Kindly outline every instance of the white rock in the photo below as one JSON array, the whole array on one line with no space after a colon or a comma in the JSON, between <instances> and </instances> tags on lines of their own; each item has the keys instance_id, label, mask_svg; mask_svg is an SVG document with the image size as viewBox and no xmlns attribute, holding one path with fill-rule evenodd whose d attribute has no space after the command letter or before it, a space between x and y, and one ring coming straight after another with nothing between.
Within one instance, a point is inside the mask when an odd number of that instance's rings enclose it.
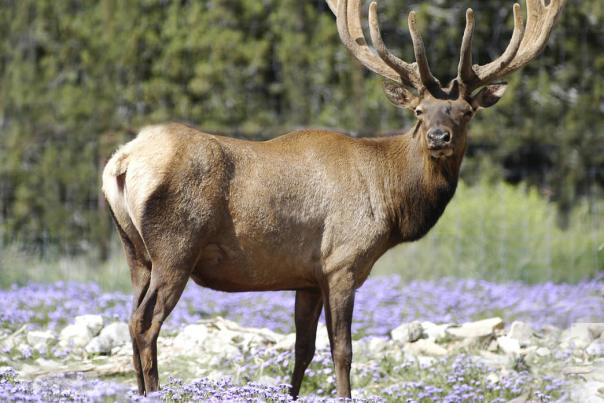
<instances>
[{"instance_id":1,"label":"white rock","mask_svg":"<svg viewBox=\"0 0 604 403\"><path fill-rule=\"evenodd\" d=\"M110 354L113 348L126 344L131 341L129 331L128 324L121 322L115 322L103 328L99 335L95 337L86 345L85 349L88 353L97 354Z\"/></svg>"},{"instance_id":2,"label":"white rock","mask_svg":"<svg viewBox=\"0 0 604 403\"><path fill-rule=\"evenodd\" d=\"M433 324L435 323L424 321L426 322L421 322L422 327L424 336L433 341L438 341L444 339L447 335L446 330L453 325L451 324Z\"/></svg>"},{"instance_id":3,"label":"white rock","mask_svg":"<svg viewBox=\"0 0 604 403\"><path fill-rule=\"evenodd\" d=\"M421 355L417 357L417 361L420 367L424 369L432 367L437 361L437 359L433 357Z\"/></svg>"},{"instance_id":4,"label":"white rock","mask_svg":"<svg viewBox=\"0 0 604 403\"><path fill-rule=\"evenodd\" d=\"M0 351L8 351L17 347L25 343L26 343L26 332L29 325L23 325L16 331L9 334L9 332L4 332L5 336L0 338Z\"/></svg>"},{"instance_id":5,"label":"white rock","mask_svg":"<svg viewBox=\"0 0 604 403\"><path fill-rule=\"evenodd\" d=\"M133 354L132 343L127 344L115 347L112 349L110 355L112 356L116 356L120 355L125 356L130 356Z\"/></svg>"},{"instance_id":6,"label":"white rock","mask_svg":"<svg viewBox=\"0 0 604 403\"><path fill-rule=\"evenodd\" d=\"M403 348L404 352L416 355L443 356L447 354L447 350L441 346L428 339L420 339L415 342L411 343L406 343Z\"/></svg>"},{"instance_id":7,"label":"white rock","mask_svg":"<svg viewBox=\"0 0 604 403\"><path fill-rule=\"evenodd\" d=\"M500 379L499 377L496 373L492 372L490 372L487 376L486 378L488 382L492 383L490 384L495 384L499 383Z\"/></svg>"},{"instance_id":8,"label":"white rock","mask_svg":"<svg viewBox=\"0 0 604 403\"><path fill-rule=\"evenodd\" d=\"M403 324L392 330L390 334L392 339L398 342L403 343L414 342L418 340L422 337L423 332L423 328L421 322L413 321L415 322L407 323Z\"/></svg>"},{"instance_id":9,"label":"white rock","mask_svg":"<svg viewBox=\"0 0 604 403\"><path fill-rule=\"evenodd\" d=\"M586 382L574 382L570 385L568 398L565 400L568 401L586 403L602 403L604 400L604 383L596 381L588 381Z\"/></svg>"},{"instance_id":10,"label":"white rock","mask_svg":"<svg viewBox=\"0 0 604 403\"><path fill-rule=\"evenodd\" d=\"M508 356L502 354L498 354L488 351L480 351L479 356L474 356L480 362L484 364L488 367L497 368L501 369L501 372L497 372L502 376L505 376L503 372L509 365L510 360Z\"/></svg>"},{"instance_id":11,"label":"white rock","mask_svg":"<svg viewBox=\"0 0 604 403\"><path fill-rule=\"evenodd\" d=\"M201 323L187 326L174 338L173 345L175 350L182 354L190 354L191 351L195 351L201 355L207 355L207 359L203 359L211 366L219 365L225 360L230 360L241 356L241 352L235 344L242 341L243 336L238 340L239 333L228 330L221 322L220 326L208 325Z\"/></svg>"},{"instance_id":12,"label":"white rock","mask_svg":"<svg viewBox=\"0 0 604 403\"><path fill-rule=\"evenodd\" d=\"M527 392L513 399L508 400L507 403L529 403L530 401L530 392Z\"/></svg>"},{"instance_id":13,"label":"white rock","mask_svg":"<svg viewBox=\"0 0 604 403\"><path fill-rule=\"evenodd\" d=\"M365 343L367 351L372 354L379 353L384 351L388 349L389 344L387 339L382 337L373 337L369 338L368 342Z\"/></svg>"},{"instance_id":14,"label":"white rock","mask_svg":"<svg viewBox=\"0 0 604 403\"><path fill-rule=\"evenodd\" d=\"M178 334L174 340L174 345L183 350L195 350L203 348L205 342L209 335L209 331L207 327L203 324L193 324L187 326L180 332Z\"/></svg>"},{"instance_id":15,"label":"white rock","mask_svg":"<svg viewBox=\"0 0 604 403\"><path fill-rule=\"evenodd\" d=\"M353 340L352 344L355 354L361 354L370 356L377 357L381 354L385 352L389 354L392 353L391 342L388 338L384 337L368 337L358 340Z\"/></svg>"},{"instance_id":16,"label":"white rock","mask_svg":"<svg viewBox=\"0 0 604 403\"><path fill-rule=\"evenodd\" d=\"M510 338L515 339L519 342L521 346L529 345L534 332L530 325L524 322L516 321L511 324L510 330L507 336Z\"/></svg>"},{"instance_id":17,"label":"white rock","mask_svg":"<svg viewBox=\"0 0 604 403\"><path fill-rule=\"evenodd\" d=\"M276 345L284 336L265 328L260 329L243 327L232 321L218 317L213 319L203 321L199 324L205 325L213 338L217 337L228 341L232 344L236 345L244 349L260 345L269 346Z\"/></svg>"},{"instance_id":18,"label":"white rock","mask_svg":"<svg viewBox=\"0 0 604 403\"><path fill-rule=\"evenodd\" d=\"M59 345L64 348L77 348L86 346L90 342L94 336L91 332L88 327L80 326L73 324L74 325L69 325L62 329L59 336Z\"/></svg>"},{"instance_id":19,"label":"white rock","mask_svg":"<svg viewBox=\"0 0 604 403\"><path fill-rule=\"evenodd\" d=\"M499 348L499 346L496 339L495 341L494 339L490 341L486 349L487 351L492 352L496 352Z\"/></svg>"},{"instance_id":20,"label":"white rock","mask_svg":"<svg viewBox=\"0 0 604 403\"><path fill-rule=\"evenodd\" d=\"M44 331L32 331L28 332L26 337L27 341L34 349L39 350L46 350L48 347L50 345L56 341L56 337L54 333L48 330Z\"/></svg>"},{"instance_id":21,"label":"white rock","mask_svg":"<svg viewBox=\"0 0 604 403\"><path fill-rule=\"evenodd\" d=\"M280 340L280 341L275 344L274 348L278 350L288 350L293 351L295 348L296 333L291 333L286 335Z\"/></svg>"},{"instance_id":22,"label":"white rock","mask_svg":"<svg viewBox=\"0 0 604 403\"><path fill-rule=\"evenodd\" d=\"M535 352L537 356L542 357L548 357L551 355L551 351L549 348L545 347L539 347Z\"/></svg>"},{"instance_id":23,"label":"white rock","mask_svg":"<svg viewBox=\"0 0 604 403\"><path fill-rule=\"evenodd\" d=\"M587 354L591 356L600 357L604 357L604 339L600 338L595 340L591 343L589 345L585 350Z\"/></svg>"},{"instance_id":24,"label":"white rock","mask_svg":"<svg viewBox=\"0 0 604 403\"><path fill-rule=\"evenodd\" d=\"M62 364L54 360L45 359L45 358L40 357L35 360L36 367L37 366L43 368L46 370L60 371L61 365Z\"/></svg>"},{"instance_id":25,"label":"white rock","mask_svg":"<svg viewBox=\"0 0 604 403\"><path fill-rule=\"evenodd\" d=\"M131 339L128 324L124 322L114 322L104 327L99 336L107 337L111 341L112 347L130 343Z\"/></svg>"},{"instance_id":26,"label":"white rock","mask_svg":"<svg viewBox=\"0 0 604 403\"><path fill-rule=\"evenodd\" d=\"M497 338L497 342L500 349L506 354L511 355L515 354L519 354L521 350L520 342L516 339L508 336L502 336Z\"/></svg>"},{"instance_id":27,"label":"white rock","mask_svg":"<svg viewBox=\"0 0 604 403\"><path fill-rule=\"evenodd\" d=\"M234 361L242 358L242 353L236 346L226 343L219 338L211 337L206 340L203 351L208 354L208 359L207 361L211 367L214 367L224 365L226 361Z\"/></svg>"},{"instance_id":28,"label":"white rock","mask_svg":"<svg viewBox=\"0 0 604 403\"><path fill-rule=\"evenodd\" d=\"M60 332L59 339L59 345L64 348L69 348L73 347L77 348L86 346L93 338L94 336L98 335L103 326L103 318L99 315L82 315L75 318L75 323L67 326Z\"/></svg>"},{"instance_id":29,"label":"white rock","mask_svg":"<svg viewBox=\"0 0 604 403\"><path fill-rule=\"evenodd\" d=\"M473 322L465 323L458 327L450 327L446 329L446 333L451 336L458 339L490 337L495 336L496 331L502 330L504 325L502 319L498 317Z\"/></svg>"},{"instance_id":30,"label":"white rock","mask_svg":"<svg viewBox=\"0 0 604 403\"><path fill-rule=\"evenodd\" d=\"M0 340L0 352L5 351L9 351L16 347L18 345L22 344L22 342L20 342L18 338L9 337L4 340Z\"/></svg>"},{"instance_id":31,"label":"white rock","mask_svg":"<svg viewBox=\"0 0 604 403\"><path fill-rule=\"evenodd\" d=\"M98 335L103 327L103 320L102 316L98 315L82 315L75 318L75 325L85 327L89 329L90 333L94 336Z\"/></svg>"},{"instance_id":32,"label":"white rock","mask_svg":"<svg viewBox=\"0 0 604 403\"><path fill-rule=\"evenodd\" d=\"M111 352L111 347L110 343L108 339L98 336L93 338L90 342L86 344L85 349L86 352L92 354L105 354Z\"/></svg>"},{"instance_id":33,"label":"white rock","mask_svg":"<svg viewBox=\"0 0 604 403\"><path fill-rule=\"evenodd\" d=\"M545 345L550 345L559 344L560 340L560 336L563 330L558 327L550 325L545 325L539 329L538 334L541 339L541 342Z\"/></svg>"},{"instance_id":34,"label":"white rock","mask_svg":"<svg viewBox=\"0 0 604 403\"><path fill-rule=\"evenodd\" d=\"M586 348L594 340L600 336L604 328L604 323L586 323L575 323L568 329L562 332L561 339L563 346L568 346L572 345L576 348Z\"/></svg>"},{"instance_id":35,"label":"white rock","mask_svg":"<svg viewBox=\"0 0 604 403\"><path fill-rule=\"evenodd\" d=\"M328 333L327 329L325 325L319 324L318 326L315 345L317 350L325 349L329 349L330 345Z\"/></svg>"},{"instance_id":36,"label":"white rock","mask_svg":"<svg viewBox=\"0 0 604 403\"><path fill-rule=\"evenodd\" d=\"M171 351L177 354L189 355L191 351L196 351L199 355L198 361L210 367L223 365L225 361L240 359L246 351L253 351L262 346L271 347L282 350L293 350L295 346L295 334L281 335L266 329L244 328L235 323L218 317L213 319L200 321L199 323L187 326L170 342ZM328 340L327 332L324 326L319 326L317 337L317 348L323 348L323 339ZM327 340L326 345L330 346Z\"/></svg>"},{"instance_id":37,"label":"white rock","mask_svg":"<svg viewBox=\"0 0 604 403\"><path fill-rule=\"evenodd\" d=\"M604 323L600 322L595 322L597 323L588 323L589 328L592 333L593 337L596 338L604 336Z\"/></svg>"}]
</instances>

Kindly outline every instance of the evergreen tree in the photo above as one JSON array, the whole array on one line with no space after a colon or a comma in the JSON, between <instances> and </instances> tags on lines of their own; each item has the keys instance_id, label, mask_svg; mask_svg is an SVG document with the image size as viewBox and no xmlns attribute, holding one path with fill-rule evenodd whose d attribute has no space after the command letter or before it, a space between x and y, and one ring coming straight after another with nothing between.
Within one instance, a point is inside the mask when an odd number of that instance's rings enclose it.
<instances>
[{"instance_id":1,"label":"evergreen tree","mask_svg":"<svg viewBox=\"0 0 604 403\"><path fill-rule=\"evenodd\" d=\"M0 9L0 230L5 242L16 242L43 253L80 253L98 249L105 256L111 229L100 193L100 169L116 147L131 138L140 126L172 120L186 122L207 130L263 140L301 126L339 128L360 135L403 130L413 118L389 105L382 93L380 78L361 67L338 40L335 20L324 1L267 0L137 1L100 0L96 1L3 0ZM469 155L463 174L470 179L487 166L494 166L498 176L512 182L525 181L546 190L565 212L584 194L601 194L604 181L604 51L604 4L599 0L570 0L544 54L521 72L511 75L508 93L497 107L483 114L473 123ZM382 1L379 8L383 34L390 49L411 62L412 50L405 17L409 9L416 9L434 73L444 81L451 79L456 69L466 6L475 8L477 19L474 48L475 60L484 64L502 52L510 38L512 1L413 0L408 2Z\"/></svg>"}]
</instances>

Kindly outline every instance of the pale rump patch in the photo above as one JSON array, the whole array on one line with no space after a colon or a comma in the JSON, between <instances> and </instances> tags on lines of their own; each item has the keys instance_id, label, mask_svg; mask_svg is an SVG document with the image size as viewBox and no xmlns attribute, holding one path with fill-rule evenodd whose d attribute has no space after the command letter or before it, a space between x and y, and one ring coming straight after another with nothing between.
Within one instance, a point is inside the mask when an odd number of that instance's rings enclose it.
<instances>
[{"instance_id":1,"label":"pale rump patch","mask_svg":"<svg viewBox=\"0 0 604 403\"><path fill-rule=\"evenodd\" d=\"M163 178L162 172L166 171L165 167L169 162L169 140L163 125L144 127L136 138L118 149L111 158L104 169L102 177L102 190L117 220L123 228L127 228L131 222L140 236L142 212L145 203L148 198L161 182ZM161 142L161 153L157 148Z\"/></svg>"}]
</instances>

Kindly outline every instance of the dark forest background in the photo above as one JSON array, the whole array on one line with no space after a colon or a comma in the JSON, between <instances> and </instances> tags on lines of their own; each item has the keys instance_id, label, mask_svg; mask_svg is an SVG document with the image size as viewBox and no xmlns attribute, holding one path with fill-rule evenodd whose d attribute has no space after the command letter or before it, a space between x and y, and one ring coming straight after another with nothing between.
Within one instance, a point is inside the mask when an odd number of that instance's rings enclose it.
<instances>
[{"instance_id":1,"label":"dark forest background","mask_svg":"<svg viewBox=\"0 0 604 403\"><path fill-rule=\"evenodd\" d=\"M100 170L117 146L131 138L142 125L167 121L182 121L206 130L244 138L267 139L302 126L338 128L357 136L370 136L400 131L412 123L412 115L391 106L382 93L381 79L361 67L339 41L333 16L324 1L276 0L118 1L0 0L0 234L3 245L16 244L38 255L93 254L106 258L113 230L100 193ZM600 0L570 0L545 52L525 69L509 78L510 86L503 100L494 109L482 112L472 125L469 153L462 172L467 183L484 180L526 184L557 205L560 224L563 228L572 209L585 196L601 198L604 180L604 3ZM413 58L405 14L416 9L434 74L447 82L456 71L466 6L474 7L477 17L474 50L474 59L483 64L500 54L508 43L512 28L512 1L383 0L379 3L383 35L390 49L407 60Z\"/></svg>"}]
</instances>

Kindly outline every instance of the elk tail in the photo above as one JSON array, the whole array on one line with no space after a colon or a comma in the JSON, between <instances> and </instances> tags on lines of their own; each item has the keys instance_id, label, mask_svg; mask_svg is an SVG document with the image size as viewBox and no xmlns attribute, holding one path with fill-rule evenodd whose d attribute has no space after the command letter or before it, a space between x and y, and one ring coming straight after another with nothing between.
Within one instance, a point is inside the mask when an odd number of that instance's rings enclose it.
<instances>
[{"instance_id":1,"label":"elk tail","mask_svg":"<svg viewBox=\"0 0 604 403\"><path fill-rule=\"evenodd\" d=\"M104 169L103 176L104 179L106 175L116 177L120 176L126 173L128 162L129 153L126 146L121 146L111 158Z\"/></svg>"},{"instance_id":2,"label":"elk tail","mask_svg":"<svg viewBox=\"0 0 604 403\"><path fill-rule=\"evenodd\" d=\"M128 208L126 178L129 162L131 161L132 141L118 149L105 166L102 177L102 189L108 204L110 213L115 224L125 249L129 262L139 262L133 264L147 266L150 259L139 231L134 223Z\"/></svg>"},{"instance_id":3,"label":"elk tail","mask_svg":"<svg viewBox=\"0 0 604 403\"><path fill-rule=\"evenodd\" d=\"M129 160L129 150L128 143L117 150L107 163L103 171L102 178L102 190L107 201L112 211L115 221L124 227L126 223L130 221L124 195L125 181Z\"/></svg>"}]
</instances>

